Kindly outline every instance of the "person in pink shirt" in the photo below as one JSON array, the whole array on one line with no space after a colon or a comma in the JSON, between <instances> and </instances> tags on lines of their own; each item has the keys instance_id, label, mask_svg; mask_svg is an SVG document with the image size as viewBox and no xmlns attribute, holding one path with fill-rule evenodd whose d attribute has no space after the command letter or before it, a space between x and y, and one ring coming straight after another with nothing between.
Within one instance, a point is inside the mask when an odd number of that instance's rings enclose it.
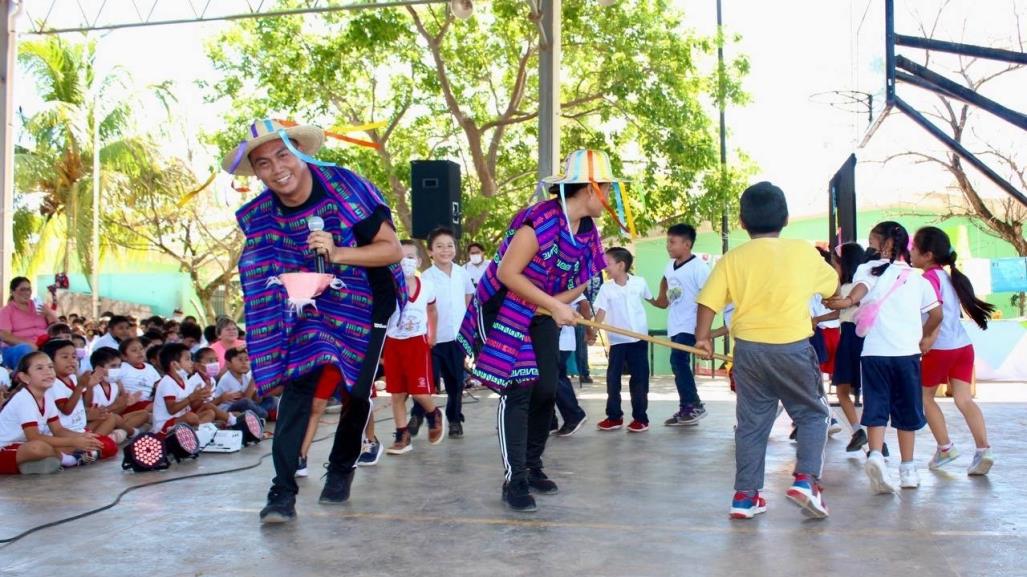
<instances>
[{"instance_id":1,"label":"person in pink shirt","mask_svg":"<svg viewBox=\"0 0 1027 577\"><path fill-rule=\"evenodd\" d=\"M10 299L7 305L0 309L0 340L3 344L2 357L4 366L13 369L24 355L37 349L36 340L47 333L47 327L57 321L54 311L45 306L38 308L32 297L32 285L26 277L15 277L10 284Z\"/></svg>"},{"instance_id":2,"label":"person in pink shirt","mask_svg":"<svg viewBox=\"0 0 1027 577\"><path fill-rule=\"evenodd\" d=\"M224 373L226 365L225 354L228 350L235 348L245 348L245 341L239 339L239 329L236 323L232 320L226 317L221 317L216 324L216 334L218 340L211 344L210 347L217 355L220 368L220 373Z\"/></svg>"}]
</instances>

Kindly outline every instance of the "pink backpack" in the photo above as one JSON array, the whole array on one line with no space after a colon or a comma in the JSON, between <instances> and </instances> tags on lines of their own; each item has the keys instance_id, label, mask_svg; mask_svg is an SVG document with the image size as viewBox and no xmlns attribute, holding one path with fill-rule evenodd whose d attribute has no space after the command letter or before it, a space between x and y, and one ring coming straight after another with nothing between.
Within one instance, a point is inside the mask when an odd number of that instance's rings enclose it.
<instances>
[{"instance_id":1,"label":"pink backpack","mask_svg":"<svg viewBox=\"0 0 1027 577\"><path fill-rule=\"evenodd\" d=\"M905 284L911 271L908 269L902 271L888 292L882 297L875 301L861 304L855 313L853 319L855 322L855 331L857 336L864 337L870 332L876 321L881 307L886 300L899 288Z\"/></svg>"}]
</instances>

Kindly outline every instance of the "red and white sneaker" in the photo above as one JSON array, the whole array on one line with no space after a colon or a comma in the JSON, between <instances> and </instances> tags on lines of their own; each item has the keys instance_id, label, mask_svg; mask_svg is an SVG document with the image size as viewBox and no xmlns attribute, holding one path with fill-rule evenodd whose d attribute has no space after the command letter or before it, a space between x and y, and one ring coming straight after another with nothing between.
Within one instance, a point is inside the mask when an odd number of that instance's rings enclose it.
<instances>
[{"instance_id":1,"label":"red and white sneaker","mask_svg":"<svg viewBox=\"0 0 1027 577\"><path fill-rule=\"evenodd\" d=\"M730 510L730 518L735 519L751 519L760 514L765 513L767 509L766 502L757 492L751 497L744 492L740 491L735 493Z\"/></svg>"},{"instance_id":2,"label":"red and white sneaker","mask_svg":"<svg viewBox=\"0 0 1027 577\"><path fill-rule=\"evenodd\" d=\"M788 499L797 505L802 509L802 513L808 517L816 519L828 518L829 512L823 497L820 485L810 476L805 474L796 474L794 483L786 493Z\"/></svg>"},{"instance_id":3,"label":"red and white sneaker","mask_svg":"<svg viewBox=\"0 0 1027 577\"><path fill-rule=\"evenodd\" d=\"M597 424L597 429L604 431L611 431L621 429L623 426L623 419L615 419L607 418Z\"/></svg>"},{"instance_id":4,"label":"red and white sneaker","mask_svg":"<svg viewBox=\"0 0 1027 577\"><path fill-rule=\"evenodd\" d=\"M649 424L644 422L634 420L628 425L627 430L630 433L639 433L647 431L649 428Z\"/></svg>"}]
</instances>

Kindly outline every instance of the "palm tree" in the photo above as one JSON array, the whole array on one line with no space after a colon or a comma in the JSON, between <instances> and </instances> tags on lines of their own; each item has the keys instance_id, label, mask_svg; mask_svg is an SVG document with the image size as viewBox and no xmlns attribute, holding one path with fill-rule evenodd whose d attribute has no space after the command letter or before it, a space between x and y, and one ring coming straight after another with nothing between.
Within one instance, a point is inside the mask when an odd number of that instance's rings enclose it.
<instances>
[{"instance_id":1,"label":"palm tree","mask_svg":"<svg viewBox=\"0 0 1027 577\"><path fill-rule=\"evenodd\" d=\"M68 271L74 254L87 278L93 270L93 251L100 251L91 242L94 131L98 122L101 167L101 190L124 186L145 167L152 163L152 145L144 139L131 136L131 112L134 104L127 72L117 67L101 79L96 77L96 45L91 39L81 43L69 42L59 37L50 37L43 40L25 42L19 45L18 59L24 70L34 78L37 89L44 102L43 106L31 116L23 118L23 143L15 149L15 177L17 189L22 192L42 192L44 197L41 207L44 233L63 234L65 238L63 253L64 270Z\"/></svg>"}]
</instances>

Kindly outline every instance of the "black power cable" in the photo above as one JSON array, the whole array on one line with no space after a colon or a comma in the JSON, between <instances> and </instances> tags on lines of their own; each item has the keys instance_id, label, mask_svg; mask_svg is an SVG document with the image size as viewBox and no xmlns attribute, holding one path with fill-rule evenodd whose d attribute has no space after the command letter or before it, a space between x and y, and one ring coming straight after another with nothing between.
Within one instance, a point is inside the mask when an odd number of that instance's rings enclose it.
<instances>
[{"instance_id":1,"label":"black power cable","mask_svg":"<svg viewBox=\"0 0 1027 577\"><path fill-rule=\"evenodd\" d=\"M9 538L0 539L0 546L6 546L14 543L34 533L88 517L113 508L118 505L124 496L137 490L183 480L208 477L241 472L259 467L272 453L268 451L259 457L256 462L245 466L217 471L198 473L144 483L127 488L121 491L112 502L97 508L54 521L33 527ZM335 437L333 433L314 439L313 444ZM386 422L392 420L392 416L378 420L374 423ZM337 424L338 421L322 423L329 425Z\"/></svg>"}]
</instances>

